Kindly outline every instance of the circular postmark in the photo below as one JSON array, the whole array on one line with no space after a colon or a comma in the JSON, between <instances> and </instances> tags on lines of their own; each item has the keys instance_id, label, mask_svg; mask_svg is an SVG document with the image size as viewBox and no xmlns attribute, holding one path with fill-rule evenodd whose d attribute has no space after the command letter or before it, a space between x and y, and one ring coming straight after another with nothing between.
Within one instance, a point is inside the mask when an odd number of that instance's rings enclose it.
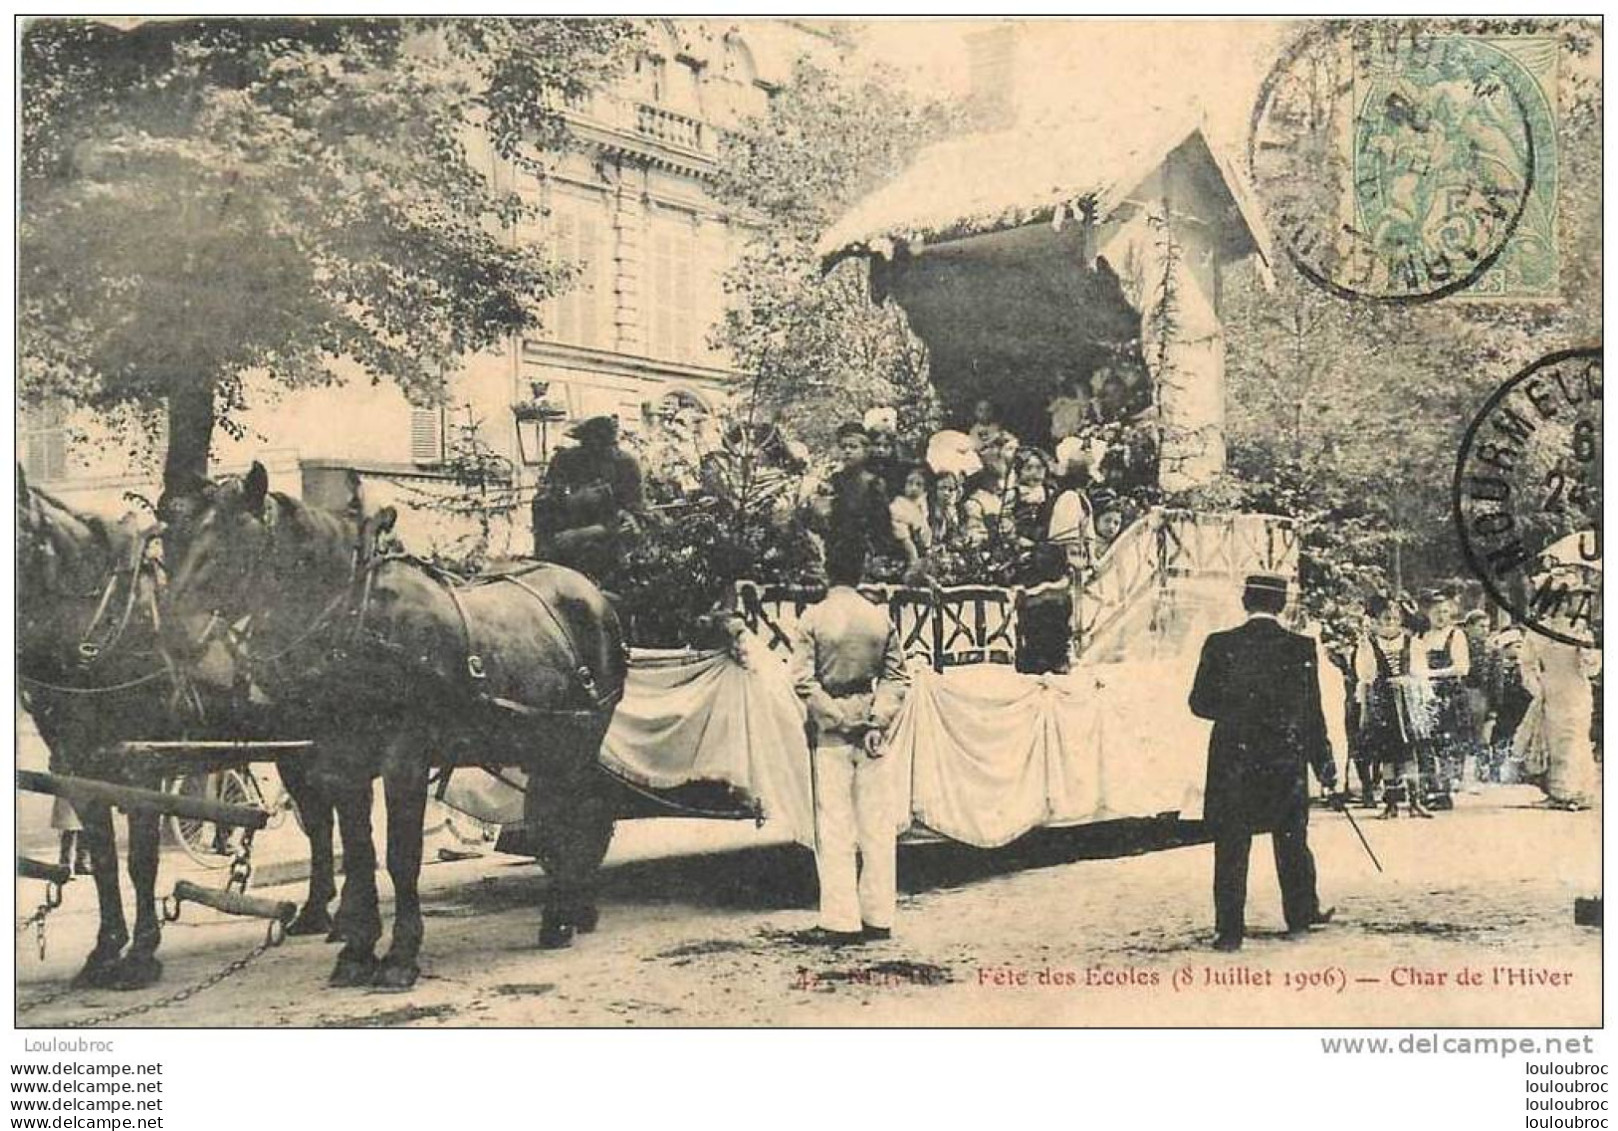
<instances>
[{"instance_id":1,"label":"circular postmark","mask_svg":"<svg viewBox=\"0 0 1618 1131\"><path fill-rule=\"evenodd\" d=\"M1554 640L1587 647L1601 646L1601 579L1602 353L1600 347L1554 352L1522 370L1493 393L1468 427L1457 459L1452 496L1454 522L1467 561L1492 598L1530 628Z\"/></svg>"},{"instance_id":2,"label":"circular postmark","mask_svg":"<svg viewBox=\"0 0 1618 1131\"><path fill-rule=\"evenodd\" d=\"M1534 185L1535 143L1551 129L1536 101L1523 98L1524 74L1511 55L1483 38L1436 32L1430 23L1335 21L1306 31L1282 56L1261 87L1249 141L1249 174L1265 202L1270 224L1302 275L1340 298L1388 303L1417 303L1451 295L1476 283L1503 254L1529 202Z\"/></svg>"}]
</instances>

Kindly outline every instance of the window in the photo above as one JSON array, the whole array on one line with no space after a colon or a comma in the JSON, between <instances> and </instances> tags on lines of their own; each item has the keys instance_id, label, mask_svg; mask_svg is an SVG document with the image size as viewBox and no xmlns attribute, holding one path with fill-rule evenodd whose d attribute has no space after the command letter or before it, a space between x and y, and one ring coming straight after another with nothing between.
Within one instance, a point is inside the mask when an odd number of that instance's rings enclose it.
<instances>
[{"instance_id":1,"label":"window","mask_svg":"<svg viewBox=\"0 0 1618 1131\"><path fill-rule=\"evenodd\" d=\"M566 289L554 301L549 320L550 338L567 344L604 349L613 346L614 310L613 263L609 245L609 218L603 197L592 201L559 197L553 205L550 230L554 255L579 270Z\"/></svg>"},{"instance_id":2,"label":"window","mask_svg":"<svg viewBox=\"0 0 1618 1131\"><path fill-rule=\"evenodd\" d=\"M663 103L667 93L666 65L664 60L650 55L643 54L637 57L635 65L635 84L640 97L646 101L654 103Z\"/></svg>"},{"instance_id":3,"label":"window","mask_svg":"<svg viewBox=\"0 0 1618 1131\"><path fill-rule=\"evenodd\" d=\"M667 92L667 103L675 109L689 115L700 116L701 110L699 72L695 66L683 60L677 60L671 72L672 81Z\"/></svg>"},{"instance_id":4,"label":"window","mask_svg":"<svg viewBox=\"0 0 1618 1131\"><path fill-rule=\"evenodd\" d=\"M724 38L721 75L728 88L727 96L734 114L738 117L762 116L768 112L768 99L764 90L758 86L758 72L752 51L738 34L732 33Z\"/></svg>"},{"instance_id":5,"label":"window","mask_svg":"<svg viewBox=\"0 0 1618 1131\"><path fill-rule=\"evenodd\" d=\"M666 393L652 405L651 414L655 419L668 423L680 421L694 427L712 415L708 404L694 393L679 389Z\"/></svg>"},{"instance_id":6,"label":"window","mask_svg":"<svg viewBox=\"0 0 1618 1131\"><path fill-rule=\"evenodd\" d=\"M66 413L64 403L58 400L51 400L25 410L23 424L24 471L30 479L41 481L59 479L66 477Z\"/></svg>"},{"instance_id":7,"label":"window","mask_svg":"<svg viewBox=\"0 0 1618 1131\"><path fill-rule=\"evenodd\" d=\"M692 360L703 335L696 307L697 248L691 219L671 213L668 217L653 217L648 262L650 278L650 346L653 356L676 360Z\"/></svg>"},{"instance_id":8,"label":"window","mask_svg":"<svg viewBox=\"0 0 1618 1131\"><path fill-rule=\"evenodd\" d=\"M410 423L410 461L419 465L436 465L443 462L445 450L445 415L442 407L428 408L412 408Z\"/></svg>"},{"instance_id":9,"label":"window","mask_svg":"<svg viewBox=\"0 0 1618 1131\"><path fill-rule=\"evenodd\" d=\"M739 83L750 84L756 80L757 74L751 51L740 36L733 33L724 38L723 76L726 80Z\"/></svg>"}]
</instances>

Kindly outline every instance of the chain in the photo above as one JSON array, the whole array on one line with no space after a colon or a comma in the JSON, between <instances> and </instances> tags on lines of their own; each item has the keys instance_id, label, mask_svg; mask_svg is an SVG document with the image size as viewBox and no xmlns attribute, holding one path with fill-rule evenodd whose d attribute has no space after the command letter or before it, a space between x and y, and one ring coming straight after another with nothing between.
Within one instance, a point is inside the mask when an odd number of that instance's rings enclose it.
<instances>
[{"instance_id":1,"label":"chain","mask_svg":"<svg viewBox=\"0 0 1618 1131\"><path fill-rule=\"evenodd\" d=\"M22 1015L51 1004L68 997L75 992L75 988L69 983L58 990L26 1003L17 1003L15 1010L18 1015Z\"/></svg>"},{"instance_id":2,"label":"chain","mask_svg":"<svg viewBox=\"0 0 1618 1131\"><path fill-rule=\"evenodd\" d=\"M240 973L268 951L280 946L286 937L281 921L275 920L268 925L264 940L244 955L201 980L163 998L92 1017L83 1021L61 1023L63 1028L92 1028L108 1025L179 1004L215 986ZM68 989L17 1007L17 1013L25 1013L66 996Z\"/></svg>"},{"instance_id":3,"label":"chain","mask_svg":"<svg viewBox=\"0 0 1618 1131\"><path fill-rule=\"evenodd\" d=\"M225 887L226 891L234 890L242 894L246 893L253 869L251 860L254 834L254 829L244 827L238 849L229 866L229 877Z\"/></svg>"},{"instance_id":4,"label":"chain","mask_svg":"<svg viewBox=\"0 0 1618 1131\"><path fill-rule=\"evenodd\" d=\"M35 928L38 952L41 962L46 958L46 920L52 911L61 906L63 899L62 887L59 883L51 882L47 884L45 901L27 918L19 920L17 924L17 934L24 934L31 926Z\"/></svg>"}]
</instances>

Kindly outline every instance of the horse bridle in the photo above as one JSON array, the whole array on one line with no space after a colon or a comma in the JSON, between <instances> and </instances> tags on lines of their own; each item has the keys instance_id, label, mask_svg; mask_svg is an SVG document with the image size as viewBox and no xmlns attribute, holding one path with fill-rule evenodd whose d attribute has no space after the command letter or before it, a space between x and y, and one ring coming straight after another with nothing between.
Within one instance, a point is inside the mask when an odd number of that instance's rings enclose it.
<instances>
[{"instance_id":1,"label":"horse bridle","mask_svg":"<svg viewBox=\"0 0 1618 1131\"><path fill-rule=\"evenodd\" d=\"M268 621L268 604L250 609L227 625L219 609L212 610L208 621L190 643L192 648L202 650L223 625L224 643L245 680L250 683L253 669L273 664L329 631L336 621L348 622L333 642L328 658L340 661L363 643L376 575L383 566L395 563L418 567L445 590L455 610L466 650L465 671L476 696L496 707L526 716L563 717L582 713L574 710L535 708L488 694L481 686L486 676L466 609L457 588L458 577L418 557L402 552L381 552L373 542L375 531L367 520L359 521L350 557L348 580L290 642L268 656L254 656L249 643L255 624ZM513 583L535 601L557 630L557 637L569 661L570 675L596 711L619 696L621 689L602 692L590 667L584 662L573 633L544 596L517 576L497 575L488 580ZM263 520L268 542L255 555L242 584L249 593L259 593L267 587L257 584L274 557L278 522L272 510ZM369 643L386 647L387 641L377 638Z\"/></svg>"},{"instance_id":2,"label":"horse bridle","mask_svg":"<svg viewBox=\"0 0 1618 1131\"><path fill-rule=\"evenodd\" d=\"M239 682L251 685L254 670L269 667L323 634L345 604L349 604L348 618L359 619L369 601L371 577L382 558L367 553L367 526L361 522L351 551L349 581L315 614L308 626L287 644L269 655L255 655L249 643L255 627L269 620L268 602L248 607L242 615L228 622L218 608L210 610L209 619L187 644L199 654L218 633L239 674ZM244 592L255 595L266 590L261 581L275 556L280 510L273 496L265 497L265 513L260 519L266 535L265 545L253 555L242 584ZM354 604L357 591L360 595L358 606Z\"/></svg>"},{"instance_id":3,"label":"horse bridle","mask_svg":"<svg viewBox=\"0 0 1618 1131\"><path fill-rule=\"evenodd\" d=\"M131 623L140 593L142 575L150 572L153 584L148 590L156 646L162 656L160 622L156 596L156 563L150 558L150 548L161 527L153 527L138 533L125 560L113 560L107 569L105 580L93 590L82 592L55 585L57 556L38 497L30 488L26 523L19 522L19 528L27 530L28 551L42 563L40 571L45 596L95 602L94 610L79 636L75 652L80 671L89 671L113 655ZM163 655L163 666L147 675L115 685L99 687L70 687L57 685L19 671L19 679L37 687L65 693L96 694L124 690L173 673L173 664ZM126 592L107 634L97 632L112 611L120 580L127 578Z\"/></svg>"}]
</instances>

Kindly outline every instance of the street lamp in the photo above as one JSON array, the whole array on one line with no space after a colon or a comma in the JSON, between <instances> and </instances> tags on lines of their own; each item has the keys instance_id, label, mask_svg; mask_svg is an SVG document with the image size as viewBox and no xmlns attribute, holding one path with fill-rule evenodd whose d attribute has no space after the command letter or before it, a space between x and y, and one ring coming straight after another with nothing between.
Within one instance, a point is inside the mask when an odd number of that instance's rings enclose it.
<instances>
[{"instance_id":1,"label":"street lamp","mask_svg":"<svg viewBox=\"0 0 1618 1131\"><path fill-rule=\"evenodd\" d=\"M529 400L512 403L511 408L515 422L519 457L525 466L540 467L548 462L548 428L551 423L566 419L567 412L553 403L548 398L549 381L530 381L531 396Z\"/></svg>"}]
</instances>

